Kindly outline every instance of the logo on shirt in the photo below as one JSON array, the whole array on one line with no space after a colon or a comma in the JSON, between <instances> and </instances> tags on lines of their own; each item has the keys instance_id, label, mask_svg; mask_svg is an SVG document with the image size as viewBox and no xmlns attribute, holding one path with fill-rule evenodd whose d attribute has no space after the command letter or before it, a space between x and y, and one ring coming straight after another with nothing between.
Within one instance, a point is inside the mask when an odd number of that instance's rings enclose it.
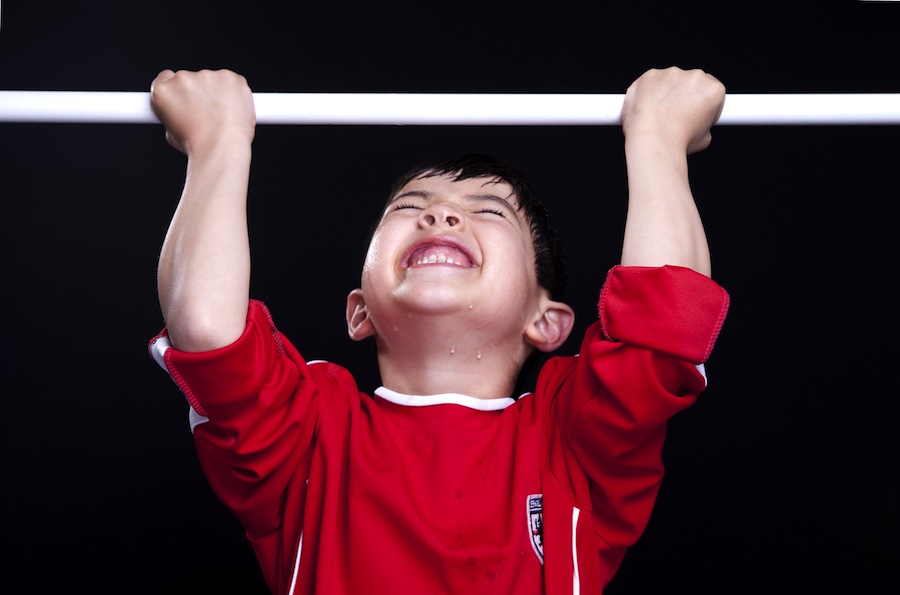
<instances>
[{"instance_id":1,"label":"logo on shirt","mask_svg":"<svg viewBox=\"0 0 900 595\"><path fill-rule=\"evenodd\" d=\"M542 502L542 494L536 494L527 496L527 511L528 527L531 538L531 544L541 564L544 562L543 543L543 525Z\"/></svg>"}]
</instances>

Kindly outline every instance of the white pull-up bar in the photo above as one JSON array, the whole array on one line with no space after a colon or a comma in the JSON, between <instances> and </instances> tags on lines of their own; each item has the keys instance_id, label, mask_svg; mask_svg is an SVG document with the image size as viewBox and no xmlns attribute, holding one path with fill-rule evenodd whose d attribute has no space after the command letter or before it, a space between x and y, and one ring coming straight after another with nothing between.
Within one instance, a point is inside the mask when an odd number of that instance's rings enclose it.
<instances>
[{"instance_id":1,"label":"white pull-up bar","mask_svg":"<svg viewBox=\"0 0 900 595\"><path fill-rule=\"evenodd\" d=\"M453 94L329 93L253 93L258 124L432 125L620 125L624 94ZM741 125L856 124L900 124L900 94L728 94L718 124ZM0 91L0 122L113 123L159 123L150 106L149 92Z\"/></svg>"}]
</instances>

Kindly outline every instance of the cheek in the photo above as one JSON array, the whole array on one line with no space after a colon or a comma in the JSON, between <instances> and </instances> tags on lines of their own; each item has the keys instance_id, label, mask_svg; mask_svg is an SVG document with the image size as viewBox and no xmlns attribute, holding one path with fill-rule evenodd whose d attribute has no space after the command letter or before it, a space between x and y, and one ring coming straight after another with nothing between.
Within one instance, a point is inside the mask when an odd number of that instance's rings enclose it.
<instances>
[{"instance_id":1,"label":"cheek","mask_svg":"<svg viewBox=\"0 0 900 595\"><path fill-rule=\"evenodd\" d=\"M523 242L520 237L507 237L505 242L495 244L491 246L493 254L503 254L504 256L499 266L494 261L496 278L500 281L497 286L498 291L511 291L516 296L526 300L531 299L537 290L537 279L534 261L534 252L529 243Z\"/></svg>"},{"instance_id":2,"label":"cheek","mask_svg":"<svg viewBox=\"0 0 900 595\"><path fill-rule=\"evenodd\" d=\"M385 256L389 251L391 237L390 230L385 228L382 224L373 235L368 248L364 265L364 269L375 267L384 260Z\"/></svg>"},{"instance_id":3,"label":"cheek","mask_svg":"<svg viewBox=\"0 0 900 595\"><path fill-rule=\"evenodd\" d=\"M372 240L368 248L363 265L363 275L364 277L369 274L375 265L379 260L382 247L381 239L376 235Z\"/></svg>"},{"instance_id":4,"label":"cheek","mask_svg":"<svg viewBox=\"0 0 900 595\"><path fill-rule=\"evenodd\" d=\"M492 249L505 255L508 266L517 272L526 275L529 279L536 278L535 259L535 253L529 237L527 238L517 234L510 233L503 236L501 240L494 243Z\"/></svg>"},{"instance_id":5,"label":"cheek","mask_svg":"<svg viewBox=\"0 0 900 595\"><path fill-rule=\"evenodd\" d=\"M362 287L364 291L368 289L386 286L394 274L395 259L392 241L392 236L388 233L383 233L388 230L379 229L373 236L366 254L362 270Z\"/></svg>"}]
</instances>

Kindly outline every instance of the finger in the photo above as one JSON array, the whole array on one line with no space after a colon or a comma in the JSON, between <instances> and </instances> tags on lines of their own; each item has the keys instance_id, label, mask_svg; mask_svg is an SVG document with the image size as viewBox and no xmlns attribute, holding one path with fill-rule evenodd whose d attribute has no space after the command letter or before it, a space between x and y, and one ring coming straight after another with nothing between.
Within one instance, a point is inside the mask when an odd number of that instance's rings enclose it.
<instances>
[{"instance_id":1,"label":"finger","mask_svg":"<svg viewBox=\"0 0 900 595\"><path fill-rule=\"evenodd\" d=\"M687 154L694 154L702 151L709 147L710 143L711 145L712 136L711 132L707 132L704 137L695 143L690 144L687 149Z\"/></svg>"},{"instance_id":2,"label":"finger","mask_svg":"<svg viewBox=\"0 0 900 595\"><path fill-rule=\"evenodd\" d=\"M186 153L185 149L177 140L175 136L168 131L165 132L165 138L168 144L182 153Z\"/></svg>"},{"instance_id":3,"label":"finger","mask_svg":"<svg viewBox=\"0 0 900 595\"><path fill-rule=\"evenodd\" d=\"M154 88L158 83L162 83L169 80L175 76L175 72L170 69L165 69L160 72L152 82L150 89L151 93L153 92Z\"/></svg>"}]
</instances>

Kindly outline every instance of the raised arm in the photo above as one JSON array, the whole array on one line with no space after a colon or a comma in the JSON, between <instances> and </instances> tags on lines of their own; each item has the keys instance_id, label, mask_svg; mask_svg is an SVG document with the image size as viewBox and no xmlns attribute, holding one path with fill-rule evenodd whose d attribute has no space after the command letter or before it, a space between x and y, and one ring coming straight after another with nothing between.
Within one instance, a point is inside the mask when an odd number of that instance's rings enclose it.
<instances>
[{"instance_id":1,"label":"raised arm","mask_svg":"<svg viewBox=\"0 0 900 595\"><path fill-rule=\"evenodd\" d=\"M250 261L246 208L252 142L255 132L255 113L252 94L244 78L230 71L174 72L167 70L160 73L150 86L153 109L164 125L168 142L188 157L184 190L165 238L158 267L158 289L161 308L172 345L182 351L205 351L225 346L238 338L244 330L249 297Z\"/></svg>"},{"instance_id":2,"label":"raised arm","mask_svg":"<svg viewBox=\"0 0 900 595\"><path fill-rule=\"evenodd\" d=\"M626 92L623 113L629 196L621 264L626 265L648 266L675 265L687 267L708 276L711 272L709 252L705 234L689 184L687 155L705 149L711 141L710 129L720 116L725 96L725 88L717 79L700 70L685 71L674 67L663 70L650 70L637 79Z\"/></svg>"}]
</instances>

